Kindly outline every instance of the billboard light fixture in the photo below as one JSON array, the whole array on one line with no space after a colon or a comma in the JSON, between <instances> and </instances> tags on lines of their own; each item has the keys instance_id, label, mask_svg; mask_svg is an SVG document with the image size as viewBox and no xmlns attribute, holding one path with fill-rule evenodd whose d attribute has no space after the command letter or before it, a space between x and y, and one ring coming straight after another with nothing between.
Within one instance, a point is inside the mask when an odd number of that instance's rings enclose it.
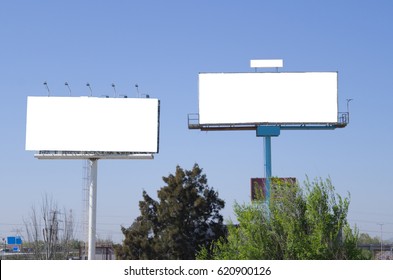
<instances>
[{"instance_id":1,"label":"billboard light fixture","mask_svg":"<svg viewBox=\"0 0 393 280\"><path fill-rule=\"evenodd\" d=\"M73 95L72 94L71 89L68 83L69 82L65 82L65 86L68 88L69 92L69 96Z\"/></svg>"},{"instance_id":2,"label":"billboard light fixture","mask_svg":"<svg viewBox=\"0 0 393 280\"><path fill-rule=\"evenodd\" d=\"M48 92L48 96L50 96L51 92L50 94L50 90L48 86L47 82L46 80L43 84L46 88Z\"/></svg>"}]
</instances>

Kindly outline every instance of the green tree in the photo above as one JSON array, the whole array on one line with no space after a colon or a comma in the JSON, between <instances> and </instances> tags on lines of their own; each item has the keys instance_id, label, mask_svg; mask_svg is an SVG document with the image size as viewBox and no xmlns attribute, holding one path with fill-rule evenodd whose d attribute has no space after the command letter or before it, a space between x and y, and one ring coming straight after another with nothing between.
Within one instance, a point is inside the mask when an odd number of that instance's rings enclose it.
<instances>
[{"instance_id":1,"label":"green tree","mask_svg":"<svg viewBox=\"0 0 393 280\"><path fill-rule=\"evenodd\" d=\"M213 250L212 259L296 259L303 260L326 259L362 259L367 257L357 247L358 231L351 229L347 221L349 198L343 198L334 192L334 188L329 178L324 181L319 179L312 182L306 180L304 189L296 185L273 180L271 200L268 206L261 201L250 204L235 204L234 211L238 221L237 226L232 223L228 226L228 235L226 239L221 239L213 244L209 250ZM205 247L198 255L198 259L209 259L210 255Z\"/></svg>"},{"instance_id":2,"label":"green tree","mask_svg":"<svg viewBox=\"0 0 393 280\"><path fill-rule=\"evenodd\" d=\"M359 236L359 241L358 239L359 244L370 245L379 245L381 242L379 237L371 237L369 234L365 233L361 233Z\"/></svg>"},{"instance_id":3,"label":"green tree","mask_svg":"<svg viewBox=\"0 0 393 280\"><path fill-rule=\"evenodd\" d=\"M177 165L175 174L162 178L166 185L158 191L158 201L154 200L144 191L142 200L139 204L141 214L129 228L121 227L125 238L122 245L116 246L115 251L118 259L195 259L196 252L202 247L209 248L213 241L224 236L225 232L223 224L223 218L219 211L225 206L224 201L219 198L217 192L208 186L206 175L202 173L202 169L196 163L191 170L184 170Z\"/></svg>"}]
</instances>

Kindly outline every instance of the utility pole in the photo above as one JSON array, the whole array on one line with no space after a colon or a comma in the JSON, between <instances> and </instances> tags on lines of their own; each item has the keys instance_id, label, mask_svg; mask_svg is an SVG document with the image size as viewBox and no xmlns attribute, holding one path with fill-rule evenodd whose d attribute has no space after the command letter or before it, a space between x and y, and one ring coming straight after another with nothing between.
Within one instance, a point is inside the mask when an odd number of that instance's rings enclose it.
<instances>
[{"instance_id":1,"label":"utility pole","mask_svg":"<svg viewBox=\"0 0 393 280\"><path fill-rule=\"evenodd\" d=\"M381 247L380 252L381 250L380 254L381 254L380 258L382 259L383 245L383 241L382 236L383 238L382 231L383 233L382 228L384 224L382 223L378 223L378 225L380 225L381 230L380 235L381 243Z\"/></svg>"},{"instance_id":2,"label":"utility pole","mask_svg":"<svg viewBox=\"0 0 393 280\"><path fill-rule=\"evenodd\" d=\"M6 258L6 247L7 249L6 242L6 238L2 238L3 243L4 245L3 256L3 260L7 259Z\"/></svg>"}]
</instances>

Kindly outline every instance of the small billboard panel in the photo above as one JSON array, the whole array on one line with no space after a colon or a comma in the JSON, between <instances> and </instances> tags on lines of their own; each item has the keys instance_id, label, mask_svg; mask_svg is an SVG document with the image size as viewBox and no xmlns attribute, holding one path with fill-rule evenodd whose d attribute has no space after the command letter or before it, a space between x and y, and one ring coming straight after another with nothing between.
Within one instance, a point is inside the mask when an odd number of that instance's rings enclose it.
<instances>
[{"instance_id":1,"label":"small billboard panel","mask_svg":"<svg viewBox=\"0 0 393 280\"><path fill-rule=\"evenodd\" d=\"M256 200L260 200L265 201L267 197L271 196L270 195L270 191L267 187L265 182L265 178L251 178L251 199L252 201Z\"/></svg>"},{"instance_id":2,"label":"small billboard panel","mask_svg":"<svg viewBox=\"0 0 393 280\"><path fill-rule=\"evenodd\" d=\"M266 178L251 178L251 199L252 201L257 200L261 201L266 201L266 199L270 197L272 191L273 193L274 191L274 186L281 185L283 185L292 186L297 184L297 180L293 177L281 178L276 177L272 177L271 180L271 186L273 190L267 188L266 183Z\"/></svg>"},{"instance_id":3,"label":"small billboard panel","mask_svg":"<svg viewBox=\"0 0 393 280\"><path fill-rule=\"evenodd\" d=\"M338 119L337 72L297 72L287 73L258 72L254 73L199 73L199 121L200 125L241 124L294 124L337 123Z\"/></svg>"},{"instance_id":4,"label":"small billboard panel","mask_svg":"<svg viewBox=\"0 0 393 280\"><path fill-rule=\"evenodd\" d=\"M115 152L158 153L159 124L159 100L147 98L110 98L88 97L38 97L28 96L27 103L26 146L26 150L39 151L82 151Z\"/></svg>"}]
</instances>

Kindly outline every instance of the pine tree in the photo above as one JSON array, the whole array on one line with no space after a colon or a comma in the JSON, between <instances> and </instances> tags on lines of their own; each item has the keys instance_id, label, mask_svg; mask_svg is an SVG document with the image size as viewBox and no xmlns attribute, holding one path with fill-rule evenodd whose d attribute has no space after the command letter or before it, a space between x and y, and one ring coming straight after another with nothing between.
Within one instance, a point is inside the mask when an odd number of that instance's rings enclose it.
<instances>
[{"instance_id":1,"label":"pine tree","mask_svg":"<svg viewBox=\"0 0 393 280\"><path fill-rule=\"evenodd\" d=\"M219 197L217 192L208 186L206 175L202 173L202 169L195 163L192 170L184 170L177 165L175 173L163 178L165 185L158 192L158 202L151 198L147 193L143 191L143 200L139 204L141 214L129 228L122 227L122 231L125 236L124 243L116 248L117 259L195 259L196 252L202 247L210 247L212 242L224 236L223 218L219 211L226 205Z\"/></svg>"}]
</instances>

